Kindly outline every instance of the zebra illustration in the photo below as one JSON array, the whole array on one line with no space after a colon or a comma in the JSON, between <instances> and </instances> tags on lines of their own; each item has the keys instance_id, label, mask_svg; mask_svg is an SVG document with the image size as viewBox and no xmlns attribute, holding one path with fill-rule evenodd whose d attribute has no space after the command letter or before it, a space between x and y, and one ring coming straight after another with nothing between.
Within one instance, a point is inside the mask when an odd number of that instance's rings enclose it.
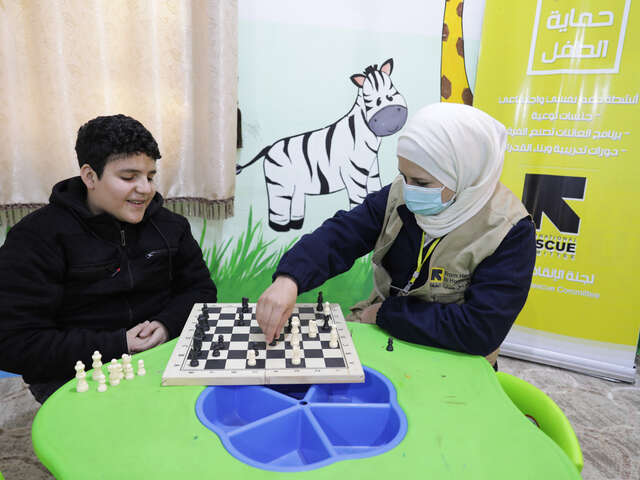
<instances>
[{"instance_id":1,"label":"zebra illustration","mask_svg":"<svg viewBox=\"0 0 640 480\"><path fill-rule=\"evenodd\" d=\"M323 128L284 138L264 148L248 164L235 166L237 174L260 158L264 158L263 166L268 198L269 227L280 232L302 228L305 215L305 196L329 194L346 188L351 208L362 203L366 195L381 188L377 153L381 142L381 137L392 135L401 129L407 118L407 108L405 100L392 83L390 76L393 68L393 59L387 59L379 69L377 65L367 67L363 74L354 74L349 78L358 88L356 100L351 110L337 121Z\"/></svg>"}]
</instances>

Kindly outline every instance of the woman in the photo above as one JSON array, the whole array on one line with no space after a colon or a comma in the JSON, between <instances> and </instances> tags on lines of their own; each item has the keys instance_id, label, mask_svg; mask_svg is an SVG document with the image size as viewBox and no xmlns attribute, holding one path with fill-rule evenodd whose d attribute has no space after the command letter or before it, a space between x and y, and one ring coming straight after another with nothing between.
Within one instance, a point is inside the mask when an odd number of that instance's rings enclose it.
<instances>
[{"instance_id":1,"label":"woman","mask_svg":"<svg viewBox=\"0 0 640 480\"><path fill-rule=\"evenodd\" d=\"M398 140L398 167L400 174L392 184L368 196L363 203L349 212L339 212L312 233L304 236L281 260L274 276L274 282L260 297L257 308L257 319L269 343L282 328L294 306L297 295L320 285L329 278L348 270L357 258L373 250L374 290L369 298L352 307L348 320L375 323L395 337L412 342L484 356L496 369L497 351L526 301L535 261L535 228L525 207L500 181L506 143L505 126L483 112L467 105L442 103L425 106L410 119Z\"/></svg>"}]
</instances>

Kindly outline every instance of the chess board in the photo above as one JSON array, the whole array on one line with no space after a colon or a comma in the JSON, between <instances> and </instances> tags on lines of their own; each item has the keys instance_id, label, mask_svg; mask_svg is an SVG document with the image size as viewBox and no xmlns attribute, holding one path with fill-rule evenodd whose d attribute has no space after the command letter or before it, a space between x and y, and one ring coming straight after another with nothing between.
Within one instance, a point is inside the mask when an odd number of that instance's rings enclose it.
<instances>
[{"instance_id":1,"label":"chess board","mask_svg":"<svg viewBox=\"0 0 640 480\"><path fill-rule=\"evenodd\" d=\"M255 318L255 304L248 304L248 312L242 313L242 304L219 303L213 304L195 304L188 318L162 376L162 385L254 385L277 384L346 383L364 382L364 373L341 310L338 304L330 304L329 325L335 326L338 339L337 349L329 347L330 329L322 329L325 319L324 311L318 311L315 304L296 304L292 315L300 319L301 357L299 365L292 364L291 329L286 327L274 344L267 345L263 334ZM198 316L206 312L208 329L205 333L200 349L194 349L194 333L198 324ZM309 338L309 320L316 320L319 327L317 338ZM255 366L247 365L247 353L250 346L257 352Z\"/></svg>"}]
</instances>

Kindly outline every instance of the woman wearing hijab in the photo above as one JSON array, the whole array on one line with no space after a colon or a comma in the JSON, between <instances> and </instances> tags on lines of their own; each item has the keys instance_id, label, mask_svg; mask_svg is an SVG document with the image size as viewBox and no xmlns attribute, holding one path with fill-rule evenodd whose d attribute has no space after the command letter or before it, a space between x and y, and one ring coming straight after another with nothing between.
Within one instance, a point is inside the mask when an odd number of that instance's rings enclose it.
<instances>
[{"instance_id":1,"label":"woman wearing hijab","mask_svg":"<svg viewBox=\"0 0 640 480\"><path fill-rule=\"evenodd\" d=\"M400 174L391 185L367 196L363 203L348 212L340 211L312 233L304 236L281 260L274 275L274 282L260 297L257 307L257 319L269 343L280 330L293 310L298 294L315 288L330 278L348 270L356 259L372 251L374 290L369 298L353 306L347 320L375 323L395 337L411 342L483 356L496 368L498 349L525 303L530 286L535 260L535 227L527 211L515 195L499 182L506 143L506 131L502 124L476 108L460 104L440 103L421 108L408 122L398 141L398 167Z\"/></svg>"}]
</instances>

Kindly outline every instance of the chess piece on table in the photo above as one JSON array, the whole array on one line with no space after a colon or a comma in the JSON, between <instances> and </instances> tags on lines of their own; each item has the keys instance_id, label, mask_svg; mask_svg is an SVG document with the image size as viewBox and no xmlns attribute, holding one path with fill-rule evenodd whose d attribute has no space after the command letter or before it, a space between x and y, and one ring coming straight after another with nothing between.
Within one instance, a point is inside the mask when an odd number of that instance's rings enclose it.
<instances>
[{"instance_id":1,"label":"chess piece on table","mask_svg":"<svg viewBox=\"0 0 640 480\"><path fill-rule=\"evenodd\" d=\"M120 383L120 379L118 373L118 368L111 364L107 364L107 367L109 375L109 384L112 386L116 386Z\"/></svg>"},{"instance_id":2,"label":"chess piece on table","mask_svg":"<svg viewBox=\"0 0 640 480\"><path fill-rule=\"evenodd\" d=\"M300 325L300 321L298 316L293 316L291 319L291 327L292 329L295 327L299 329Z\"/></svg>"},{"instance_id":3,"label":"chess piece on table","mask_svg":"<svg viewBox=\"0 0 640 480\"><path fill-rule=\"evenodd\" d=\"M107 389L106 383L106 379L104 374L101 370L100 372L100 376L99 374L98 379L99 384L97 390L99 392L105 392Z\"/></svg>"},{"instance_id":4,"label":"chess piece on table","mask_svg":"<svg viewBox=\"0 0 640 480\"><path fill-rule=\"evenodd\" d=\"M391 337L389 337L386 349L388 351L392 351L394 350L393 343L393 338Z\"/></svg>"},{"instance_id":5,"label":"chess piece on table","mask_svg":"<svg viewBox=\"0 0 640 480\"><path fill-rule=\"evenodd\" d=\"M334 326L331 330L330 334L329 347L332 348L337 348L338 346L338 336L335 328Z\"/></svg>"},{"instance_id":6,"label":"chess piece on table","mask_svg":"<svg viewBox=\"0 0 640 480\"><path fill-rule=\"evenodd\" d=\"M130 362L130 359L129 361L124 367L125 379L130 380L131 380L135 378L133 367Z\"/></svg>"},{"instance_id":7,"label":"chess piece on table","mask_svg":"<svg viewBox=\"0 0 640 480\"><path fill-rule=\"evenodd\" d=\"M82 361L78 360L75 366L77 382L76 388L77 392L82 393L88 391L89 387L88 383L86 380L86 373L84 370L85 366Z\"/></svg>"},{"instance_id":8,"label":"chess piece on table","mask_svg":"<svg viewBox=\"0 0 640 480\"><path fill-rule=\"evenodd\" d=\"M102 356L97 350L93 352L92 359L93 361L92 366L93 370L92 375L93 381L97 381L99 376L102 372L102 364L101 360Z\"/></svg>"}]
</instances>

